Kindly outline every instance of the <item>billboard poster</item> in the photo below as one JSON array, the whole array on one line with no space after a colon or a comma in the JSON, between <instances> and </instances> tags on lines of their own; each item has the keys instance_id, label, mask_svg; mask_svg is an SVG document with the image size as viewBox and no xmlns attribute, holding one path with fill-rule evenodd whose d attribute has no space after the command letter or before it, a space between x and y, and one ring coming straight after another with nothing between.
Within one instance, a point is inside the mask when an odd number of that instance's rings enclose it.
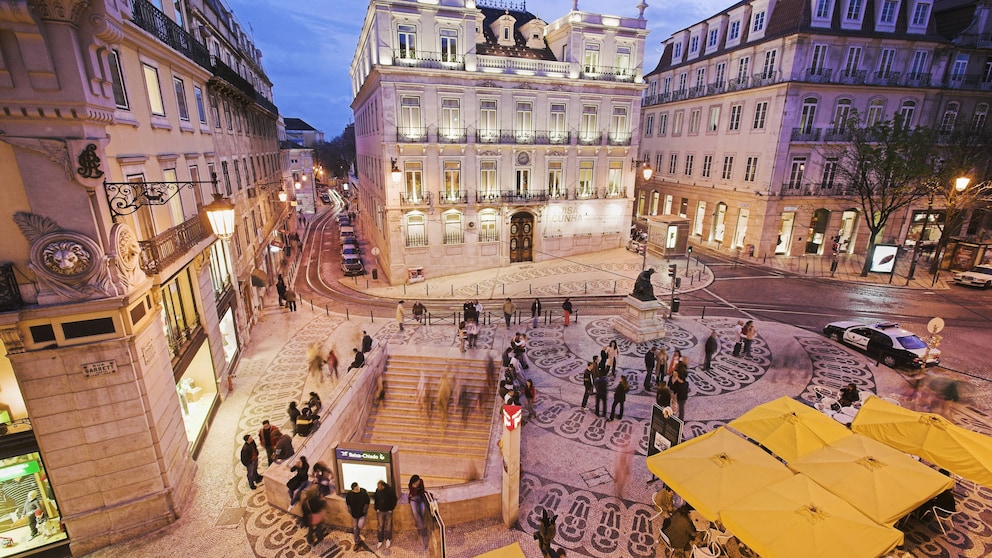
<instances>
[{"instance_id":1,"label":"billboard poster","mask_svg":"<svg viewBox=\"0 0 992 558\"><path fill-rule=\"evenodd\" d=\"M648 456L654 455L663 451L681 442L684 423L675 416L666 416L663 408L656 404L653 407L648 452Z\"/></svg>"},{"instance_id":2,"label":"billboard poster","mask_svg":"<svg viewBox=\"0 0 992 558\"><path fill-rule=\"evenodd\" d=\"M879 244L875 246L869 271L874 273L893 274L898 254L899 245L887 244Z\"/></svg>"}]
</instances>

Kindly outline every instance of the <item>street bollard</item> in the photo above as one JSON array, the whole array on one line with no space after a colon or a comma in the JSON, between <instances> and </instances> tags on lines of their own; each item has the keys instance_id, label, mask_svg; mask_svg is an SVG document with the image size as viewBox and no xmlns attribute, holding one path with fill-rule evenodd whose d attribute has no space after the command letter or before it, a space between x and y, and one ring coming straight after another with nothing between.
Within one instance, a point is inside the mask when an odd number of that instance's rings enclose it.
<instances>
[{"instance_id":1,"label":"street bollard","mask_svg":"<svg viewBox=\"0 0 992 558\"><path fill-rule=\"evenodd\" d=\"M429 284L425 282L426 297L430 298L429 297Z\"/></svg>"},{"instance_id":2,"label":"street bollard","mask_svg":"<svg viewBox=\"0 0 992 558\"><path fill-rule=\"evenodd\" d=\"M584 294L587 294L588 292L588 282L585 282L584 285Z\"/></svg>"},{"instance_id":3,"label":"street bollard","mask_svg":"<svg viewBox=\"0 0 992 558\"><path fill-rule=\"evenodd\" d=\"M532 284L529 284L528 287L529 294L532 294Z\"/></svg>"},{"instance_id":4,"label":"street bollard","mask_svg":"<svg viewBox=\"0 0 992 558\"><path fill-rule=\"evenodd\" d=\"M366 279L366 287L368 290L369 286L369 281L370 280Z\"/></svg>"},{"instance_id":5,"label":"street bollard","mask_svg":"<svg viewBox=\"0 0 992 558\"><path fill-rule=\"evenodd\" d=\"M690 277L690 285L692 285L694 284L694 280L696 276L696 275L694 272Z\"/></svg>"},{"instance_id":6,"label":"street bollard","mask_svg":"<svg viewBox=\"0 0 992 558\"><path fill-rule=\"evenodd\" d=\"M453 296L453 283L451 286L451 296Z\"/></svg>"},{"instance_id":7,"label":"street bollard","mask_svg":"<svg viewBox=\"0 0 992 558\"><path fill-rule=\"evenodd\" d=\"M313 299L310 299L311 309L311 313L312 311L313 313L314 309Z\"/></svg>"},{"instance_id":8,"label":"street bollard","mask_svg":"<svg viewBox=\"0 0 992 558\"><path fill-rule=\"evenodd\" d=\"M328 305L325 304L325 315L328 316L329 316L329 309Z\"/></svg>"},{"instance_id":9,"label":"street bollard","mask_svg":"<svg viewBox=\"0 0 992 558\"><path fill-rule=\"evenodd\" d=\"M404 282L403 287L403 291L404 295L408 294L406 292L406 285Z\"/></svg>"},{"instance_id":10,"label":"street bollard","mask_svg":"<svg viewBox=\"0 0 992 558\"><path fill-rule=\"evenodd\" d=\"M706 306L705 306L702 308L701 319L705 319Z\"/></svg>"},{"instance_id":11,"label":"street bollard","mask_svg":"<svg viewBox=\"0 0 992 558\"><path fill-rule=\"evenodd\" d=\"M805 270L805 273L808 274L809 272L809 262L807 262Z\"/></svg>"},{"instance_id":12,"label":"street bollard","mask_svg":"<svg viewBox=\"0 0 992 558\"><path fill-rule=\"evenodd\" d=\"M558 282L558 287L557 291L560 296L560 294L561 284L559 283Z\"/></svg>"},{"instance_id":13,"label":"street bollard","mask_svg":"<svg viewBox=\"0 0 992 558\"><path fill-rule=\"evenodd\" d=\"M346 320L350 320L349 308L347 306L346 309Z\"/></svg>"},{"instance_id":14,"label":"street bollard","mask_svg":"<svg viewBox=\"0 0 992 558\"><path fill-rule=\"evenodd\" d=\"M617 282L616 280L614 281L613 294L616 294L617 286Z\"/></svg>"},{"instance_id":15,"label":"street bollard","mask_svg":"<svg viewBox=\"0 0 992 558\"><path fill-rule=\"evenodd\" d=\"M476 295L479 296L479 286L477 283L476 288Z\"/></svg>"}]
</instances>

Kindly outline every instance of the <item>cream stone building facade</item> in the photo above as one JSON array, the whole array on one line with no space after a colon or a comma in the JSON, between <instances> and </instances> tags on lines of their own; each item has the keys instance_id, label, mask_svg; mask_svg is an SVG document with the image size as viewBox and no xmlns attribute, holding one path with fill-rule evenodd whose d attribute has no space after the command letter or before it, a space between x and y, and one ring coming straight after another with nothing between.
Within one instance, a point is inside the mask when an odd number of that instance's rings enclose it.
<instances>
[{"instance_id":1,"label":"cream stone building facade","mask_svg":"<svg viewBox=\"0 0 992 558\"><path fill-rule=\"evenodd\" d=\"M550 24L525 10L523 3L470 0L441 0L429 3L412 0L372 0L369 6L351 68L357 152L357 211L362 234L380 252L372 266L381 270L392 284L464 271L542 260L619 246L629 230L638 133L638 105L643 87L642 66L646 25L641 4L639 17L612 16L573 10Z\"/></svg>"},{"instance_id":2,"label":"cream stone building facade","mask_svg":"<svg viewBox=\"0 0 992 558\"><path fill-rule=\"evenodd\" d=\"M243 343L247 341L260 298L255 285L266 286L274 266L268 255L270 240L287 226L287 208L274 197L283 182L276 132L277 111L258 51L227 9L215 0L166 2L161 0L37 2L13 1L0 8L0 93L5 113L0 123L0 167L3 171L0 261L0 314L0 480L9 504L20 506L32 491L38 492L46 517L40 537L22 540L18 524L0 524L0 535L17 536L16 553L46 550L77 555L163 526L177 519L190 491L197 451ZM215 237L202 210L217 193L233 201L237 226L231 239Z\"/></svg>"},{"instance_id":3,"label":"cream stone building facade","mask_svg":"<svg viewBox=\"0 0 992 558\"><path fill-rule=\"evenodd\" d=\"M840 252L864 254L869 233L856 196L838 178L831 148L844 140L844 121L855 109L869 121L892 120L899 113L910 125L936 128L944 134L962 133L988 137L987 117L992 87L990 2L933 2L929 0L745 0L668 37L658 65L647 77L648 85L642 105L641 156L657 168L652 180L639 187L634 212L639 221L650 215L675 214L690 219L692 239L711 248L766 255L832 254L835 237ZM915 242L924 227L926 199L894 215L879 241ZM937 227L929 227L928 234L937 235Z\"/></svg>"}]
</instances>

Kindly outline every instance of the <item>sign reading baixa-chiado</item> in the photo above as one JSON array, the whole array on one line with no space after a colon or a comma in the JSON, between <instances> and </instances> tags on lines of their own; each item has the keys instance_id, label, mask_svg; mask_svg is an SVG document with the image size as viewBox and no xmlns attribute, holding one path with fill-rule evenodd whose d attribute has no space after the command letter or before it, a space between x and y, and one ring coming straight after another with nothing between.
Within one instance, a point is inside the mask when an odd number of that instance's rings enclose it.
<instances>
[{"instance_id":1,"label":"sign reading baixa-chiado","mask_svg":"<svg viewBox=\"0 0 992 558\"><path fill-rule=\"evenodd\" d=\"M338 459L343 459L353 461L362 461L381 462L383 463L390 462L390 454L387 452L367 451L339 448L336 448L336 455Z\"/></svg>"}]
</instances>

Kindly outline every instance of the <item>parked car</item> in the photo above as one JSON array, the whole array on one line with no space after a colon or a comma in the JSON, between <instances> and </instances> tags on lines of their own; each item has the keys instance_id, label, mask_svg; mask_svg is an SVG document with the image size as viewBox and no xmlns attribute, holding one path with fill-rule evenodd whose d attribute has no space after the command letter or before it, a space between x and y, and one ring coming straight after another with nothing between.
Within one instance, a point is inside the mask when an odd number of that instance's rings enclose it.
<instances>
[{"instance_id":1,"label":"parked car","mask_svg":"<svg viewBox=\"0 0 992 558\"><path fill-rule=\"evenodd\" d=\"M823 329L824 334L834 340L861 350L890 367L903 366L914 368L920 368L926 354L927 366L939 365L941 353L939 349L934 348L927 351L927 344L916 335L893 322L884 322L869 324L853 321L841 321L828 324Z\"/></svg>"},{"instance_id":2,"label":"parked car","mask_svg":"<svg viewBox=\"0 0 992 558\"><path fill-rule=\"evenodd\" d=\"M331 202L329 193L325 191L321 191L323 192L320 192L319 196L322 202L326 204L330 204Z\"/></svg>"},{"instance_id":3,"label":"parked car","mask_svg":"<svg viewBox=\"0 0 992 558\"><path fill-rule=\"evenodd\" d=\"M982 265L973 267L970 271L954 273L953 278L954 282L961 285L966 285L977 286L986 289L992 286L992 265Z\"/></svg>"},{"instance_id":4,"label":"parked car","mask_svg":"<svg viewBox=\"0 0 992 558\"><path fill-rule=\"evenodd\" d=\"M341 253L343 256L359 257L360 253L358 246L354 244L350 243L346 243L342 245Z\"/></svg>"},{"instance_id":5,"label":"parked car","mask_svg":"<svg viewBox=\"0 0 992 558\"><path fill-rule=\"evenodd\" d=\"M353 227L349 226L341 226L340 229L340 236L342 239L351 238L355 238L355 231Z\"/></svg>"},{"instance_id":6,"label":"parked car","mask_svg":"<svg viewBox=\"0 0 992 558\"><path fill-rule=\"evenodd\" d=\"M345 276L363 275L365 272L364 267L360 258L356 256L343 256L341 267Z\"/></svg>"},{"instance_id":7,"label":"parked car","mask_svg":"<svg viewBox=\"0 0 992 558\"><path fill-rule=\"evenodd\" d=\"M341 214L337 216L337 219L339 226L351 226L351 222L350 217L349 217L345 214Z\"/></svg>"}]
</instances>

